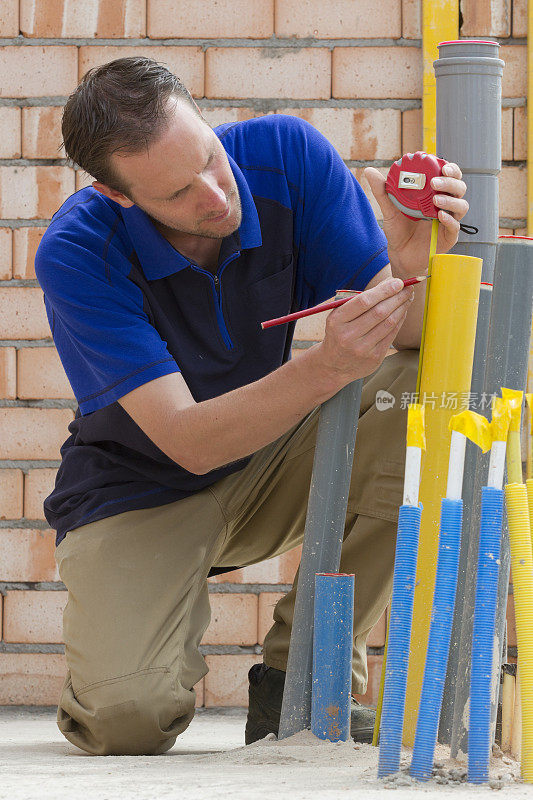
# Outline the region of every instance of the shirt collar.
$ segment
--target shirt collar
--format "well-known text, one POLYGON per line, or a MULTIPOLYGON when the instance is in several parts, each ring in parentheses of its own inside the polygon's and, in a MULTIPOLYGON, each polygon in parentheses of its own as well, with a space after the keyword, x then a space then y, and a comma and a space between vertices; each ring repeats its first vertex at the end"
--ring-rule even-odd
MULTIPOLYGON (((147 279, 152 280, 166 277, 190 265, 190 261, 180 254, 158 230, 145 212, 135 205, 129 208, 121 210, 126 229, 147 279)), ((242 208, 242 220, 238 231, 241 249, 248 249, 261 246, 262 242, 261 231, 257 210, 247 182, 242 172, 231 156, 227 154, 229 162, 237 184, 242 208)), ((226 237, 221 244, 223 250, 226 240, 232 237, 226 237)))

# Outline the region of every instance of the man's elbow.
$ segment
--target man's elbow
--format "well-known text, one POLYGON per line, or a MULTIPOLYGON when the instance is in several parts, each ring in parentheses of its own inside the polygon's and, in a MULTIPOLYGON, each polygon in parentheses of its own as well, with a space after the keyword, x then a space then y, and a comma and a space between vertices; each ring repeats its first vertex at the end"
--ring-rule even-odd
POLYGON ((192 474, 199 475, 204 475, 208 473, 217 468, 216 466, 206 462, 200 462, 196 460, 191 466, 189 470, 192 474))
POLYGON ((212 471, 235 463, 245 456, 238 456, 234 458, 222 458, 219 453, 219 458, 215 460, 213 454, 209 454, 204 457, 198 454, 192 455, 188 457, 180 456, 173 458, 175 462, 192 474, 199 475, 204 475, 212 471))
POLYGON ((212 456, 204 441, 199 441, 196 433, 197 427, 194 418, 197 409, 196 405, 183 409, 178 409, 168 421, 167 431, 172 431, 173 435, 166 441, 166 448, 162 449, 175 463, 188 472, 195 475, 205 475, 217 466, 212 463, 212 456))
POLYGON ((215 468, 212 464, 208 463, 207 459, 203 459, 197 454, 191 454, 177 454, 172 456, 173 461, 188 472, 195 475, 205 475, 213 469, 215 468))

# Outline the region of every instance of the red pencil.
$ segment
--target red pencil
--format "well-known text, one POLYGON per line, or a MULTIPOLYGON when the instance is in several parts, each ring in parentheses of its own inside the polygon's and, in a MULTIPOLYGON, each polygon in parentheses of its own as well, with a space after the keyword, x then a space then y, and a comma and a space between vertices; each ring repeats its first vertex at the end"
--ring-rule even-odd
MULTIPOLYGON (((261 323, 262 330, 286 323, 308 316, 318 313, 336 308, 342 305, 353 297, 349 297, 324 303, 319 305, 278 318, 272 319, 261 323)), ((414 285, 426 280, 426 276, 421 276, 408 279, 404 281, 404 287, 414 285)), ((354 294, 358 294, 362 292, 354 292, 354 294)))

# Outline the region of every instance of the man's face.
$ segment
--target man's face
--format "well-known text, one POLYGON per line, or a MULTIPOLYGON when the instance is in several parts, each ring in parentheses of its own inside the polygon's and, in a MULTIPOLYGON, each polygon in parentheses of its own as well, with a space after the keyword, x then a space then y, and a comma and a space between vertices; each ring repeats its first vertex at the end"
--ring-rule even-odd
POLYGON ((188 103, 170 98, 169 103, 169 123, 163 134, 145 150, 134 154, 112 154, 112 165, 129 188, 128 198, 151 217, 177 233, 217 239, 227 237, 239 227, 242 215, 238 189, 224 149, 217 136, 188 103))

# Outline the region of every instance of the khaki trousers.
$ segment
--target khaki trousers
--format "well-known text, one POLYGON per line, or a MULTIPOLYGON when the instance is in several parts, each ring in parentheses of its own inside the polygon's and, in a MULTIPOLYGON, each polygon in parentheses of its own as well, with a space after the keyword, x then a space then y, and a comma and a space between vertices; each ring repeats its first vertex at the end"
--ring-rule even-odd
MULTIPOLYGON (((279 555, 302 542, 318 418, 316 409, 304 421, 273 443, 257 452, 243 471, 225 478, 195 495, 159 507, 129 511, 70 530, 55 552, 60 574, 69 592, 64 617, 64 634, 68 672, 58 708, 58 726, 68 740, 91 754, 159 754, 169 749, 194 716, 195 686, 208 671, 198 646, 210 620, 207 576, 212 567, 246 566, 279 555)), ((365 380, 342 554, 341 571, 355 573, 356 589, 353 665, 353 691, 363 693, 366 688, 366 637, 385 609, 391 592, 397 516, 402 497, 406 418, 401 396, 415 388, 418 351, 403 351, 386 358, 380 368, 365 380), (383 389, 395 396, 395 407, 375 408, 376 392, 383 389)), ((286 667, 295 594, 294 588, 276 606, 273 625, 264 643, 264 662, 283 671, 286 667)))

